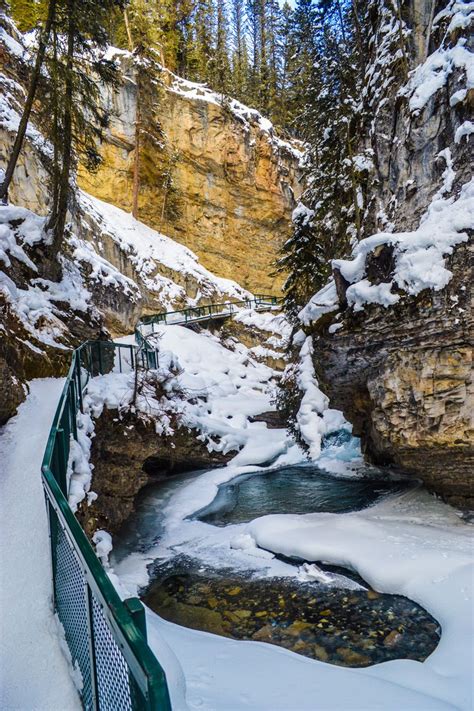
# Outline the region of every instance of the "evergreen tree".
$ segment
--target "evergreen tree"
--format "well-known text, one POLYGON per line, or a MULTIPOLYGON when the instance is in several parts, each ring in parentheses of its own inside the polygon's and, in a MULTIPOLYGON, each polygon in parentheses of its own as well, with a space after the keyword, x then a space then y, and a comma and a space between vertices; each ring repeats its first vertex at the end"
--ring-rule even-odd
POLYGON ((244 0, 231 0, 231 50, 232 58, 231 62, 232 68, 232 90, 236 97, 241 101, 245 101, 245 96, 247 85, 249 66, 247 42, 246 43, 247 26, 244 0))
POLYGON ((39 34, 38 47, 32 72, 30 78, 28 90, 23 111, 16 136, 8 162, 0 189, 0 203, 5 203, 8 199, 8 191, 22 147, 41 75, 41 72, 52 28, 56 20, 57 8, 57 0, 49 0, 45 20, 41 26, 39 34))
POLYGON ((294 116, 294 108, 292 104, 291 93, 291 82, 295 72, 294 68, 296 57, 296 42, 293 31, 293 10, 289 3, 285 2, 281 11, 281 18, 279 35, 280 47, 280 88, 278 105, 274 108, 275 119, 277 123, 288 131, 292 131, 294 116))
POLYGON ((316 239, 313 220, 315 213, 301 202, 293 212, 293 233, 283 246, 278 266, 279 271, 288 274, 283 288, 285 293, 284 301, 285 313, 292 323, 297 323, 299 312, 318 288, 324 284, 330 270, 326 252, 323 245, 316 239))
POLYGON ((194 37, 193 52, 190 61, 189 72, 193 79, 202 82, 212 82, 212 77, 211 70, 209 63, 213 55, 214 49, 214 40, 216 29, 216 13, 214 3, 210 0, 196 0, 194 16, 194 37))
POLYGON ((282 14, 278 0, 267 0, 267 29, 266 33, 267 47, 268 81, 268 114, 275 123, 281 124, 281 110, 280 105, 282 94, 281 76, 282 72, 281 34, 282 26, 282 14))
POLYGON ((299 48, 296 84, 301 83, 305 87, 304 102, 296 119, 300 133, 307 143, 306 165, 305 169, 307 186, 301 200, 311 211, 311 219, 302 224, 296 222, 293 235, 284 249, 280 267, 290 272, 287 282, 287 306, 293 316, 325 282, 328 275, 330 259, 347 253, 350 243, 360 237, 363 212, 366 204, 367 178, 360 155, 360 137, 365 118, 360 98, 362 94, 361 47, 351 7, 338 8, 331 4, 331 12, 320 15, 307 0, 300 0, 295 13, 298 28, 297 37, 302 37, 303 28, 312 27, 313 36, 306 38, 306 45, 299 48))
POLYGON ((107 125, 107 112, 102 108, 99 91, 100 85, 114 84, 117 79, 115 68, 111 62, 100 57, 100 50, 107 48, 108 38, 105 28, 109 11, 121 4, 115 0, 103 0, 99 8, 93 0, 66 0, 57 4, 54 20, 54 40, 47 54, 48 73, 51 79, 47 84, 50 92, 43 95, 43 112, 51 114, 52 118, 49 124, 51 141, 54 148, 53 193, 53 205, 45 228, 51 235, 51 252, 55 255, 59 253, 65 229, 67 211, 71 194, 70 185, 72 171, 79 158, 90 171, 96 169, 100 162, 97 143, 107 125))
POLYGON ((209 71, 212 78, 211 84, 211 88, 218 92, 224 97, 228 97, 231 88, 230 84, 231 76, 229 59, 228 38, 228 29, 226 7, 225 0, 217 0, 216 13, 216 24, 215 47, 213 54, 209 61, 209 71))

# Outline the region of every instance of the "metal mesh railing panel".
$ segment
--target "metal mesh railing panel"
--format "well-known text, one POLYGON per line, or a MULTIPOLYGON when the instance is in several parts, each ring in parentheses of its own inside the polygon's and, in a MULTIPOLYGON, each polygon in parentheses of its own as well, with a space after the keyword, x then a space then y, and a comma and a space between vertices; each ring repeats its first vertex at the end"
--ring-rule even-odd
POLYGON ((76 675, 80 672, 82 684, 81 694, 84 708, 88 710, 93 708, 93 691, 92 672, 90 658, 90 643, 88 631, 88 604, 85 580, 80 566, 65 534, 53 511, 52 516, 52 528, 56 529, 55 558, 54 562, 55 574, 55 595, 57 612, 64 629, 66 640, 71 654, 73 667, 76 675))
POLYGON ((115 639, 108 624, 101 606, 93 594, 92 597, 93 626, 94 644, 96 659, 96 668, 99 704, 100 711, 127 711, 136 708, 134 701, 129 668, 115 639))

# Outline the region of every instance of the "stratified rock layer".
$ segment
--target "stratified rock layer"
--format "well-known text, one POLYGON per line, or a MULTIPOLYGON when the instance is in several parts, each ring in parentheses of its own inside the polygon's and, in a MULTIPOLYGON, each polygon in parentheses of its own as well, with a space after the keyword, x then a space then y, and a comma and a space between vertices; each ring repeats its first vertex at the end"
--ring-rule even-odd
MULTIPOLYGON (((253 292, 276 292, 281 286, 283 276, 271 276, 280 246, 289 235, 291 213, 300 190, 299 182, 298 153, 261 128, 257 120, 243 120, 217 103, 168 88, 162 90, 157 100, 157 117, 161 123, 169 150, 176 158, 172 172, 173 183, 179 194, 179 213, 171 218, 163 213, 164 191, 161 185, 153 185, 153 164, 158 172, 164 155, 157 150, 156 157, 148 157, 147 179, 140 185, 139 208, 140 220, 191 248, 199 257, 203 265, 220 276, 232 278, 253 292)), ((106 99, 112 110, 111 130, 102 150, 104 164, 95 176, 81 172, 80 184, 86 191, 131 212, 136 110, 136 87, 129 59, 121 58, 125 80, 119 91, 106 99)))
POLYGON ((333 407, 340 408, 353 424, 355 434, 361 437, 367 458, 379 464, 393 464, 422 478, 428 487, 440 494, 451 503, 464 507, 474 507, 474 437, 473 422, 474 388, 472 376, 472 344, 473 325, 470 282, 466 278, 473 253, 469 246, 462 245, 448 263, 454 275, 443 292, 424 291, 417 297, 411 297, 388 309, 372 305, 357 313, 347 310, 342 320, 342 328, 331 335, 328 330, 328 318, 317 322, 314 341, 316 369, 333 407))

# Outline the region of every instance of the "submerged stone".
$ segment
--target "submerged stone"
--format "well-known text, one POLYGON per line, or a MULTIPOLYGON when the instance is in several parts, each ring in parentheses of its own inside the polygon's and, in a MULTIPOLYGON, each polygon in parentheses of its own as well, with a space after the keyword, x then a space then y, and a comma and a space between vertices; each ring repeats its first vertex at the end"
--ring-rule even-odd
POLYGON ((405 597, 379 593, 369 589, 347 590, 315 582, 302 582, 289 578, 264 579, 243 577, 230 573, 205 575, 188 569, 183 570, 183 562, 163 568, 145 596, 145 602, 163 618, 184 626, 230 637, 274 644, 314 659, 342 666, 362 667, 394 659, 406 658, 422 661, 436 649, 440 636, 439 626, 426 610, 405 597))

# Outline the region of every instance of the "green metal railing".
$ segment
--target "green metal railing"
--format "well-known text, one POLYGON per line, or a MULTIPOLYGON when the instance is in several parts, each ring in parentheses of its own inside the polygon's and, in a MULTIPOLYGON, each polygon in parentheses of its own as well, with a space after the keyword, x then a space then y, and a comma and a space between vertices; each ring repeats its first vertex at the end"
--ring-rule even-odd
POLYGON ((51 546, 54 605, 64 632, 84 708, 88 710, 111 711, 140 710, 169 711, 171 707, 165 674, 147 643, 144 607, 137 597, 122 601, 94 552, 85 534, 70 508, 67 500, 69 459, 71 438, 77 439, 78 422, 77 416, 82 407, 82 396, 89 378, 101 374, 131 370, 135 367, 137 357, 146 361, 147 355, 132 346, 107 342, 87 342, 74 351, 70 368, 53 422, 42 464, 42 477, 48 513, 51 546))
POLYGON ((190 307, 179 310, 143 316, 137 323, 135 329, 135 337, 138 344, 150 348, 146 337, 155 332, 155 324, 168 325, 185 325, 202 321, 215 320, 229 317, 240 308, 254 308, 259 311, 276 306, 282 302, 282 298, 269 295, 253 295, 253 298, 194 307, 190 307))
POLYGON ((262 309, 280 304, 279 297, 256 295, 252 299, 197 307, 143 317, 138 323, 135 332, 137 346, 106 341, 87 341, 73 352, 71 364, 51 428, 42 464, 42 477, 48 515, 51 551, 54 606, 63 628, 83 705, 88 711, 170 711, 171 707, 166 678, 163 670, 147 643, 144 607, 137 597, 122 601, 97 557, 68 503, 71 440, 78 438, 79 414, 83 409, 83 395, 90 378, 115 372, 133 372, 137 366, 158 368, 158 354, 143 331, 149 325, 153 332, 155 323, 186 323, 229 317, 240 307, 262 309))

